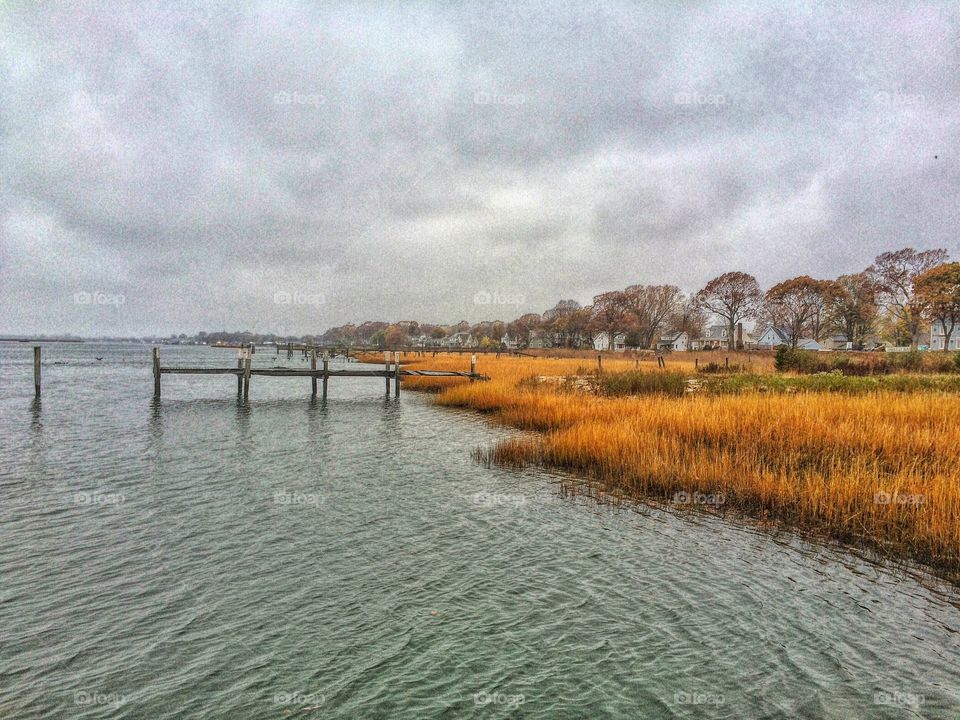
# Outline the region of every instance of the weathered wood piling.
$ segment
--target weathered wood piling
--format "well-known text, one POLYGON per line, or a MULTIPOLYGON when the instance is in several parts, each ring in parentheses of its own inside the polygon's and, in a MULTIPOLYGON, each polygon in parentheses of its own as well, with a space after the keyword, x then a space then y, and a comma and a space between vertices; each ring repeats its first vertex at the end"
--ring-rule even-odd
POLYGON ((34 371, 35 397, 39 398, 41 395, 41 347, 36 345, 33 349, 34 371))
POLYGON ((394 355, 395 375, 394 374, 395 384, 394 396, 399 398, 400 394, 400 371, 400 353, 395 351, 394 355))
POLYGON ((327 397, 328 387, 329 365, 329 352, 324 350, 323 357, 323 366, 322 389, 322 397, 325 401, 327 397))

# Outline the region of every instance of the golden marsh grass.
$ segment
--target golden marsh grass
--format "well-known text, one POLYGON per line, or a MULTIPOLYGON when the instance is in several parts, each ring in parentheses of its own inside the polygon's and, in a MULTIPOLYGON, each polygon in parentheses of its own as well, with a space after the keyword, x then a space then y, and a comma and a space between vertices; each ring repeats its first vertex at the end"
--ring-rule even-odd
MULTIPOLYGON (((864 543, 888 556, 914 558, 956 578, 960 572, 960 396, 950 393, 873 391, 856 394, 809 392, 782 394, 751 392, 726 395, 692 394, 677 398, 658 394, 604 398, 557 383, 530 384, 530 378, 584 375, 596 369, 596 360, 480 356, 477 369, 492 380, 473 383, 457 379, 407 378, 405 388, 439 392, 435 402, 491 413, 496 420, 517 428, 539 431, 540 435, 503 441, 490 451, 493 461, 509 464, 535 463, 576 472, 601 481, 608 490, 642 498, 689 498, 700 492, 759 518, 785 522, 799 529, 832 536, 843 541, 864 543)), ((408 357, 408 364, 440 369, 468 369, 469 356, 408 357)), ((636 371, 636 360, 604 356, 604 373, 636 371)), ((694 374, 693 359, 670 357, 667 369, 694 374)), ((640 363, 641 371, 658 373, 653 362, 640 363)), ((760 365, 753 372, 770 372, 770 367, 760 365)))

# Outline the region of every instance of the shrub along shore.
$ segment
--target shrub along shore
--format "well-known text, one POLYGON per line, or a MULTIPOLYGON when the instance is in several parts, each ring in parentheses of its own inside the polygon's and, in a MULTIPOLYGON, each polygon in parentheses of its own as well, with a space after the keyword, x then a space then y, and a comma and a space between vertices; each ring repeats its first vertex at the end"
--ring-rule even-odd
MULTIPOLYGON (((887 558, 917 561, 957 583, 960 575, 960 374, 845 375, 838 369, 811 375, 775 372, 771 356, 733 363, 750 372, 715 372, 726 353, 720 353, 711 367, 707 357, 671 356, 664 371, 651 362, 604 356, 602 373, 586 358, 482 358, 479 369, 492 381, 472 383, 448 378, 406 378, 405 388, 437 392, 436 403, 488 412, 496 421, 538 434, 502 441, 488 451, 493 462, 517 465, 529 463, 575 472, 600 483, 607 492, 701 510, 731 510, 870 549, 887 558)), ((462 370, 467 357, 407 357, 408 365, 462 370)))

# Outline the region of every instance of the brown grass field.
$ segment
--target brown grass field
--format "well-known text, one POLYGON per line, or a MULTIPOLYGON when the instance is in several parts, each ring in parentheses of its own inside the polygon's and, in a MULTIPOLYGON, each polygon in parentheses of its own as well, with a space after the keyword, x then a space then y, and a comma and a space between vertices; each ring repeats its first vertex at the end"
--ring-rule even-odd
MULTIPOLYGON (((655 392, 610 396, 560 381, 565 376, 596 377, 596 353, 574 358, 519 358, 479 356, 478 371, 492 377, 488 383, 448 378, 406 378, 404 389, 435 392, 437 403, 488 412, 495 421, 538 434, 504 441, 489 451, 490 460, 505 464, 535 464, 573 472, 600 483, 604 491, 639 500, 680 501, 715 503, 758 519, 869 548, 883 556, 916 561, 955 581, 960 577, 960 395, 951 392, 872 390, 856 393, 808 391, 773 393, 753 389, 727 394, 691 393, 678 396, 655 392)), ((668 355, 666 373, 652 361, 604 355, 603 376, 614 377, 621 373, 697 375, 692 354, 668 355)), ((771 355, 698 354, 701 368, 710 360, 742 365, 755 375, 775 375, 771 355)), ((408 353, 404 361, 410 368, 469 369, 469 355, 413 357, 408 353)))

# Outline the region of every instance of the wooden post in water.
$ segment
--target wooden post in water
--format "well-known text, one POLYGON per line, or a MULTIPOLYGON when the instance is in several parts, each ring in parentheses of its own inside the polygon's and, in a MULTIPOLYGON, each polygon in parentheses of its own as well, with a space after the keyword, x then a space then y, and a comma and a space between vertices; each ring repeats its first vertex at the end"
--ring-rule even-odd
POLYGON ((394 352, 394 359, 395 370, 394 376, 395 380, 394 385, 394 396, 399 399, 400 393, 400 385, 401 381, 400 370, 400 352, 394 352))
POLYGON ((385 350, 385 377, 386 393, 389 398, 390 392, 390 352, 385 350))
POLYGON ((243 386, 243 400, 248 400, 249 392, 252 364, 252 352, 248 348, 244 361, 243 386))
POLYGON ((475 382, 476 368, 476 363, 477 357, 475 353, 471 356, 471 366, 470 370, 471 376, 471 382, 475 382))
MULTIPOLYGON (((317 351, 315 348, 311 350, 311 370, 317 370, 317 351)), ((311 397, 315 398, 317 394, 317 380, 316 376, 311 376, 311 382, 312 392, 311 397)))
MULTIPOLYGON (((242 396, 243 384, 243 378, 241 373, 237 373, 237 387, 238 397, 242 396)), ((243 350, 239 348, 238 352, 237 363, 237 369, 243 371, 243 350)), ((279 348, 278 353, 279 355, 279 348)))
POLYGON ((35 397, 39 398, 41 395, 41 346, 34 346, 33 350, 34 364, 35 397))
POLYGON ((322 381, 322 397, 325 401, 327 397, 328 385, 329 353, 330 352, 324 350, 323 357, 323 371, 324 373, 322 381))
MULTIPOLYGON (((154 378, 154 397, 161 397, 161 384, 160 361, 160 352, 159 347, 154 347, 152 350, 152 354, 154 378)), ((38 386, 38 395, 39 393, 39 384, 38 386)))

